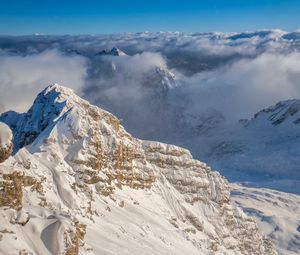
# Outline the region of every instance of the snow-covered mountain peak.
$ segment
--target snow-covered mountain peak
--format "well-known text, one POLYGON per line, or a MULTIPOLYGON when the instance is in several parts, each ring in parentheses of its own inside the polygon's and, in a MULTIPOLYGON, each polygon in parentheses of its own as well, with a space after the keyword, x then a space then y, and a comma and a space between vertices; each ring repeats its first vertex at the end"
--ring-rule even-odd
POLYGON ((239 33, 237 33, 228 37, 229 38, 232 40, 247 40, 257 38, 255 39, 266 40, 275 40, 280 38, 287 34, 288 34, 288 32, 278 29, 274 29, 270 30, 262 30, 250 31, 239 33))
POLYGON ((254 118, 250 121, 254 122, 263 121, 267 121, 271 123, 274 127, 275 126, 287 124, 296 124, 300 123, 300 100, 298 99, 290 99, 292 100, 281 101, 274 105, 262 110, 254 115, 254 118))
POLYGON ((161 84, 164 85, 169 88, 173 88, 177 86, 175 74, 174 74, 166 68, 158 67, 156 67, 155 70, 158 76, 161 80, 161 84))
POLYGON ((119 56, 127 56, 127 54, 118 48, 117 47, 113 47, 110 51, 103 50, 96 55, 104 55, 119 56))
POLYGON ((52 83, 54 84, 51 84, 44 89, 40 94, 43 94, 45 96, 49 95, 51 92, 55 92, 54 91, 63 95, 74 95, 75 97, 74 91, 72 89, 62 86, 61 85, 57 83, 52 83))
POLYGON ((120 254, 125 250, 132 254, 242 254, 276 254, 268 240, 260 236, 255 221, 230 202, 230 191, 227 181, 218 173, 213 171, 205 164, 193 159, 189 151, 175 146, 136 139, 126 132, 116 117, 78 97, 70 90, 57 84, 53 84, 40 93, 27 113, 21 114, 10 112, 2 114, 0 118, 12 128, 17 145, 14 156, 0 165, 0 184, 5 189, 0 189, 0 224, 7 231, 2 231, 0 237, 0 254, 26 253, 41 254, 120 254))
POLYGON ((76 96, 72 90, 61 86, 58 84, 52 84, 45 88, 36 98, 27 113, 19 113, 11 111, 0 114, 0 120, 4 122, 11 127, 15 139, 14 144, 15 152, 24 146, 29 144, 34 141, 41 132, 50 125, 53 125, 57 118, 67 111, 73 106, 79 102, 79 98, 76 96))
POLYGON ((110 52, 111 55, 120 56, 124 56, 128 54, 125 53, 121 50, 119 48, 113 47, 110 52))
POLYGON ((157 66, 155 67, 144 74, 142 85, 147 89, 148 89, 153 92, 149 94, 155 93, 153 95, 157 97, 166 96, 170 88, 171 89, 177 87, 177 83, 175 75, 166 68, 165 68, 157 66))
POLYGON ((57 83, 53 83, 45 88, 41 93, 39 93, 32 106, 31 109, 38 107, 38 105, 42 103, 45 106, 56 107, 61 108, 61 112, 65 112, 74 106, 79 106, 83 104, 90 104, 85 100, 76 95, 76 93, 71 89, 67 87, 61 85, 57 83))

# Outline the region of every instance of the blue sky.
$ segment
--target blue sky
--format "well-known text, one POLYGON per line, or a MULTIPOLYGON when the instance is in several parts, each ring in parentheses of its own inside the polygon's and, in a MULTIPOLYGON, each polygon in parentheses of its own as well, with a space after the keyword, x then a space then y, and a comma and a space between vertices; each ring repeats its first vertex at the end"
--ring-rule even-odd
POLYGON ((31 34, 35 33, 56 34, 95 34, 125 32, 154 31, 174 31, 197 32, 220 31, 239 31, 274 28, 279 28, 290 31, 300 28, 300 0, 200 0, 196 1, 190 0, 150 0, 133 0, 129 1, 121 0, 108 1, 94 0, 72 0, 58 1, 26 0, 13 1, 15 0, 2 1, 0 8, 0 34, 31 34))

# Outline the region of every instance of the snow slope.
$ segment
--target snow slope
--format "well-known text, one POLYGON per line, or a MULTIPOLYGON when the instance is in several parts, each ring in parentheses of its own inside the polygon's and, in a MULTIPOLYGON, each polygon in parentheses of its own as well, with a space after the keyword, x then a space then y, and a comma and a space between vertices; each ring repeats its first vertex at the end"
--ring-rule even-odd
POLYGON ((231 184, 232 190, 231 194, 232 199, 237 205, 241 206, 248 215, 256 218, 261 233, 268 236, 274 244, 280 255, 295 255, 300 253, 300 197, 296 195, 268 189, 247 188, 236 184, 231 184))
POLYGON ((270 241, 259 234, 255 221, 230 202, 230 189, 226 180, 218 173, 213 171, 205 164, 193 159, 189 151, 172 145, 135 139, 125 131, 116 117, 78 97, 69 89, 55 84, 48 87, 38 95, 30 110, 23 114, 8 112, 1 115, 1 120, 7 123, 13 131, 17 148, 13 157, 0 164, 0 254, 7 254, 206 254, 226 255, 241 254, 276 254, 270 241))

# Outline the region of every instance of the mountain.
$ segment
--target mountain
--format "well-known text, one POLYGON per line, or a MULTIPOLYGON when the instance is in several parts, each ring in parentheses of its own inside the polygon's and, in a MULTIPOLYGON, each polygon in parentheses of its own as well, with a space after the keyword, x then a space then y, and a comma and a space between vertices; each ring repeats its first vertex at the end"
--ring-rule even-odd
MULTIPOLYGON (((290 126, 292 123, 296 125, 300 123, 300 100, 298 99, 290 99, 292 100, 288 100, 279 102, 275 105, 265 109, 255 114, 253 119, 248 123, 244 124, 251 125, 258 125, 259 121, 262 125, 265 122, 269 122, 274 126, 279 126, 277 125, 286 126, 290 126)), ((292 129, 294 126, 292 125, 292 129)))
POLYGON ((150 87, 157 88, 163 91, 167 92, 169 88, 173 88, 177 86, 176 79, 175 75, 170 71, 166 68, 164 68, 157 66, 152 69, 147 73, 146 73, 144 77, 144 83, 143 81, 142 85, 149 88, 150 87))
POLYGON ((115 47, 114 47, 109 51, 103 50, 95 55, 104 55, 119 56, 127 56, 127 54, 121 50, 115 47))
POLYGON ((260 39, 273 40, 277 40, 282 37, 286 38, 284 37, 287 35, 289 35, 290 34, 282 30, 276 29, 273 30, 260 30, 252 32, 248 32, 236 33, 233 35, 231 35, 228 37, 227 38, 234 41, 237 40, 242 40, 255 38, 260 39))
POLYGON ((300 210, 300 196, 268 189, 243 187, 236 184, 231 184, 232 189, 231 196, 232 200, 239 206, 241 206, 248 215, 256 218, 261 233, 268 236, 274 244, 276 249, 280 255, 295 255, 300 253, 300 224, 299 220, 300 210))
POLYGON ((230 188, 226 180, 218 173, 213 171, 205 164, 193 159, 189 151, 172 145, 140 140, 133 137, 125 131, 116 117, 78 97, 69 89, 55 84, 48 87, 38 95, 29 111, 22 114, 11 112, 4 113, 0 117, 13 131, 15 147, 14 154, 0 165, 0 254, 155 254, 264 254, 269 255, 276 254, 270 241, 260 235, 254 219, 245 215, 241 209, 233 204, 230 199, 230 188))
POLYGON ((251 185, 268 187, 293 193, 300 194, 298 186, 300 182, 299 176, 300 152, 299 144, 300 134, 299 124, 300 122, 300 100, 294 99, 279 102, 274 105, 260 111, 254 115, 252 119, 248 120, 242 120, 236 127, 226 130, 221 134, 214 134, 207 154, 202 156, 205 160, 213 166, 222 169, 223 174, 233 181, 243 181, 251 185))

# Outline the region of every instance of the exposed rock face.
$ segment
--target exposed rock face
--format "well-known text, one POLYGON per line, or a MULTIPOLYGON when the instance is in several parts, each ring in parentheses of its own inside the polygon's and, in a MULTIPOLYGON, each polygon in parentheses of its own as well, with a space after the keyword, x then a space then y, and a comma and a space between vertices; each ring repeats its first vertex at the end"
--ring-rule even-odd
POLYGON ((4 147, 0 148, 0 163, 4 162, 5 160, 9 158, 12 153, 13 149, 13 145, 11 142, 10 146, 6 147, 4 147))
POLYGON ((20 172, 15 171, 9 174, 0 174, 1 179, 3 179, 0 183, 0 206, 5 206, 18 210, 22 209, 23 188, 26 187, 31 187, 31 191, 36 191, 40 193, 44 192, 43 191, 43 188, 41 184, 41 182, 37 182, 33 177, 29 176, 25 176, 24 173, 20 173, 20 172))
POLYGON ((0 123, 0 163, 4 162, 5 160, 9 158, 12 153, 13 149, 13 138, 12 133, 9 127, 5 124, 1 122, 0 123))
POLYGON ((230 203, 230 190, 226 180, 203 163, 193 159, 189 151, 178 147, 157 142, 143 141, 134 138, 124 130, 115 116, 92 105, 77 96, 70 90, 56 84, 48 87, 40 93, 27 114, 5 113, 0 118, 12 127, 17 145, 16 153, 11 161, 0 164, 0 179, 3 188, 0 193, 9 197, 9 201, 0 201, 0 226, 7 230, 2 236, 0 243, 0 254, 9 254, 24 252, 36 254, 118 254, 124 253, 131 254, 246 254, 269 255, 276 254, 270 242, 259 235, 256 223, 252 218, 246 216, 241 210, 230 203), (14 219, 19 218, 18 214, 29 216, 19 221, 24 223, 21 229, 14 219), (34 241, 34 245, 24 237, 23 232, 34 241), (18 187, 15 193, 11 190, 12 185, 18 187))

